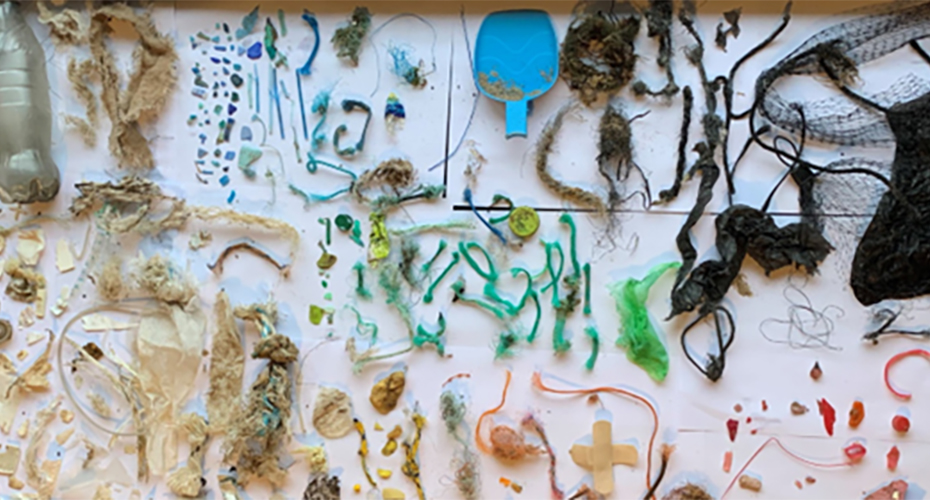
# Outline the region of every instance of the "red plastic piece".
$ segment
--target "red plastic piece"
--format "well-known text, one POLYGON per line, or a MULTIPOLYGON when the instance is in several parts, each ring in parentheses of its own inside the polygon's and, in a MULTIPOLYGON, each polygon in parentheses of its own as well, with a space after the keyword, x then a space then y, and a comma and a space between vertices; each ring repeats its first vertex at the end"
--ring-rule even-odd
POLYGON ((888 360, 884 369, 884 381, 887 388, 891 392, 896 396, 902 399, 907 400, 911 399, 912 394, 899 391, 893 388, 889 380, 889 372, 892 366, 904 358, 917 355, 930 359, 930 352, 923 349, 914 349, 897 354, 888 360))
POLYGON ((729 419, 726 423, 727 428, 730 440, 734 442, 738 431, 739 421, 734 419, 729 419))
POLYGON ((836 413, 834 407, 825 399, 821 399, 817 401, 820 415, 823 417, 824 426, 829 436, 833 436, 836 419, 836 413))
POLYGON ((887 469, 893 472, 896 470, 898 463, 900 459, 900 452, 897 446, 893 446, 887 454, 886 458, 887 462, 887 469))
POLYGON ((896 432, 903 433, 908 433, 910 426, 910 421, 906 416, 902 415, 896 415, 892 420, 892 426, 896 432))

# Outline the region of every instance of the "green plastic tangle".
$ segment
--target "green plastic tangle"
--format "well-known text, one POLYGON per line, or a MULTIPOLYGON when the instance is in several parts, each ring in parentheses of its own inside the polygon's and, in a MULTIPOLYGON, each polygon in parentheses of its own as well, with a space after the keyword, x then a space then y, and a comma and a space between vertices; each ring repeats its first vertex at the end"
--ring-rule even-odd
POLYGON ((651 288, 662 275, 669 270, 678 269, 681 264, 677 262, 659 264, 652 268, 644 279, 638 280, 632 278, 607 286, 616 303, 616 308, 621 320, 620 336, 615 344, 625 350, 629 360, 644 369, 651 378, 660 383, 666 378, 669 368, 668 353, 653 325, 645 305, 651 288))

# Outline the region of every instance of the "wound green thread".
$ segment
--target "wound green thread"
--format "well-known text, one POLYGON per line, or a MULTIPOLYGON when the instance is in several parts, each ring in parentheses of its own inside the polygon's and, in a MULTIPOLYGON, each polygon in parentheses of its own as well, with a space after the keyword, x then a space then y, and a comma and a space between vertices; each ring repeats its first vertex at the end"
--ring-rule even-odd
POLYGON ((355 290, 356 295, 365 300, 370 300, 372 296, 371 292, 367 289, 364 283, 364 273, 365 267, 363 263, 359 261, 353 266, 353 270, 356 272, 357 278, 357 282, 355 290))
POLYGON ((455 295, 455 299, 459 301, 477 306, 490 312, 500 319, 504 319, 507 314, 504 310, 494 305, 480 299, 468 297, 464 295, 465 283, 460 277, 451 287, 455 295))

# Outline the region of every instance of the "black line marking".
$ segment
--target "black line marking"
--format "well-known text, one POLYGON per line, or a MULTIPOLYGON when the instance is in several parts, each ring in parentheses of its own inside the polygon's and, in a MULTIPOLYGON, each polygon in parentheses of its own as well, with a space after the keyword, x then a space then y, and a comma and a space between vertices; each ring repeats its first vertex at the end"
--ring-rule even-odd
MULTIPOLYGON (((613 209, 611 213, 622 213, 652 215, 672 215, 679 216, 688 215, 691 211, 679 210, 657 210, 647 211, 640 209, 613 209)), ((582 208, 544 207, 530 207, 538 212, 547 213, 560 213, 564 212, 575 213, 596 213, 595 209, 582 208)), ((831 218, 869 218, 874 217, 875 213, 824 213, 817 216, 831 218)), ((475 209, 479 211, 492 212, 499 212, 509 210, 509 207, 499 206, 477 206, 476 204, 475 209)), ((773 217, 802 216, 801 212, 765 212, 773 217)), ((453 205, 453 211, 471 211, 471 207, 467 205, 453 205)), ((722 213, 718 211, 707 211, 702 213, 702 216, 716 216, 722 213)))

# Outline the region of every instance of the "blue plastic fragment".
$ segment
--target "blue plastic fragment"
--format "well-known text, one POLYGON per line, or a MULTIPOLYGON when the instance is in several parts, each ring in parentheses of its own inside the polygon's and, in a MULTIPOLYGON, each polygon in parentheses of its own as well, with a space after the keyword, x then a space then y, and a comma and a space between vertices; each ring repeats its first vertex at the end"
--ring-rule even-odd
POLYGON ((227 199, 227 203, 231 204, 234 200, 236 196, 236 191, 234 190, 233 189, 230 193, 229 197, 227 199))
POLYGON ((230 61, 229 59, 224 57, 222 60, 223 63, 228 65, 229 64, 231 63, 231 59, 230 61))
POLYGON ((237 111, 237 107, 234 105, 230 103, 228 106, 227 111, 230 116, 233 115, 237 111))
POLYGON ((247 53, 248 58, 252 60, 256 60, 261 58, 262 52, 262 42, 256 42, 248 48, 247 53))
POLYGON ((237 54, 238 56, 242 56, 246 51, 245 47, 239 46, 237 48, 237 54))
POLYGON ((196 165, 200 165, 202 166, 206 164, 207 163, 203 160, 196 160, 195 163, 196 165))
POLYGON ((250 13, 243 18, 242 23, 242 27, 237 29, 235 34, 237 39, 241 39, 252 33, 258 21, 259 13, 259 6, 256 6, 250 13))
POLYGON ((231 161, 235 159, 236 153, 233 151, 227 151, 224 156, 224 160, 231 161))
POLYGON ((192 95, 201 99, 206 98, 207 92, 206 90, 200 87, 194 87, 192 90, 192 95))
POLYGON ((207 135, 203 133, 200 133, 198 137, 200 140, 201 144, 204 144, 207 138, 207 135))
POLYGON ((208 153, 205 149, 201 148, 198 148, 197 154, 198 158, 202 158, 205 157, 208 153))
POLYGON ((229 68, 223 67, 223 73, 225 76, 229 76, 230 74, 229 68))
POLYGON ((243 141, 250 141, 253 139, 253 135, 251 129, 247 126, 243 126, 240 132, 240 139, 243 141))
POLYGON ((226 186, 229 184, 230 180, 228 176, 229 175, 223 175, 219 180, 220 184, 225 187, 226 186))
POLYGON ((226 46, 218 45, 216 46, 214 46, 214 50, 221 52, 225 52, 227 51, 227 47, 226 46))
POLYGON ((211 57, 210 60, 212 62, 215 64, 219 64, 221 61, 221 59, 216 57, 211 57))

